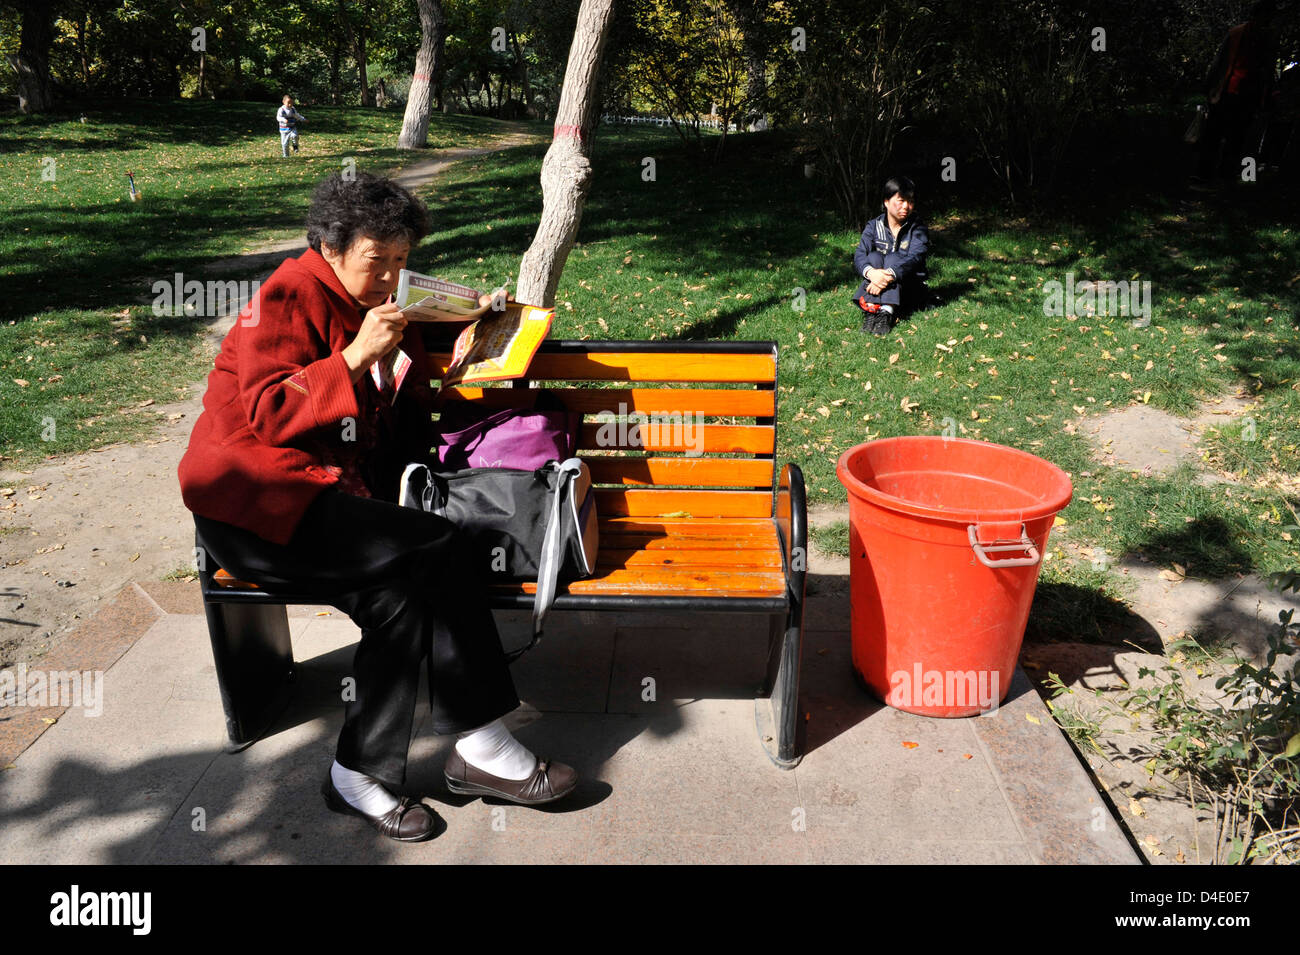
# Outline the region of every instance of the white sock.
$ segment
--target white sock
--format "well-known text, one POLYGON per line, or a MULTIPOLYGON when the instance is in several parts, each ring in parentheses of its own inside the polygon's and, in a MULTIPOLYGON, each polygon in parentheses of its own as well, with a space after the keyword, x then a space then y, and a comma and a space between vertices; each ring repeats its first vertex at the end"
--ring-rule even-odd
POLYGON ((511 734, 499 718, 480 728, 459 734, 455 748, 465 761, 479 770, 501 778, 516 781, 525 779, 535 771, 538 759, 511 734))
POLYGON ((346 802, 365 813, 374 816, 384 815, 398 805, 398 799, 381 784, 372 778, 343 767, 336 761, 332 764, 330 772, 334 786, 346 802))
POLYGON ((892 315, 894 311, 894 306, 887 304, 881 305, 881 311, 887 314, 892 315))

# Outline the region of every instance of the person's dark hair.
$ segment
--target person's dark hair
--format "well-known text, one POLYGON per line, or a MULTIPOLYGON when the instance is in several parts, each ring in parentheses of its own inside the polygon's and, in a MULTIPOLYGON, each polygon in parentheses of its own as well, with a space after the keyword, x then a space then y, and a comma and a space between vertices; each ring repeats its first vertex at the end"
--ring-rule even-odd
POLYGON ((905 176, 890 177, 884 184, 881 198, 883 202, 891 198, 898 193, 902 198, 911 200, 915 198, 915 185, 911 179, 905 176))
POLYGON ((429 232, 429 217, 426 205, 405 188, 388 179, 362 172, 347 178, 336 171, 319 183, 314 191, 307 219, 307 242, 313 250, 320 252, 322 243, 343 254, 358 238, 367 237, 383 243, 404 238, 414 247, 429 232))
POLYGON ((1249 10, 1248 21, 1266 20, 1270 20, 1277 14, 1277 7, 1274 0, 1258 0, 1249 10))

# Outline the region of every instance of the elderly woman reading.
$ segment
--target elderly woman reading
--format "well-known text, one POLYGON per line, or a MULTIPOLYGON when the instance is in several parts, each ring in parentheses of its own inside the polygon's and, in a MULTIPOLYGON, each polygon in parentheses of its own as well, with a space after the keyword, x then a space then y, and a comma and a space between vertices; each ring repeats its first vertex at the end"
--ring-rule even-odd
POLYGON ((361 173, 347 181, 336 173, 317 186, 307 220, 308 252, 282 263, 224 339, 179 475, 185 505, 194 513, 199 545, 223 568, 266 589, 311 593, 348 614, 363 632, 354 658, 355 700, 348 702, 334 761, 322 785, 328 808, 364 818, 387 837, 415 842, 432 836, 436 819, 428 806, 388 791, 403 784, 422 661, 427 660, 433 729, 459 736, 444 771, 453 792, 489 795, 528 805, 559 799, 576 787, 575 771, 560 763, 538 760, 500 722, 519 703, 483 586, 488 567, 473 567, 456 527, 441 517, 395 504, 401 470, 407 462, 427 460, 432 441, 430 372, 419 325, 410 326, 390 297, 410 250, 428 232, 428 211, 418 199, 393 182, 361 173), (376 384, 369 367, 398 346, 412 361, 404 382, 376 384))

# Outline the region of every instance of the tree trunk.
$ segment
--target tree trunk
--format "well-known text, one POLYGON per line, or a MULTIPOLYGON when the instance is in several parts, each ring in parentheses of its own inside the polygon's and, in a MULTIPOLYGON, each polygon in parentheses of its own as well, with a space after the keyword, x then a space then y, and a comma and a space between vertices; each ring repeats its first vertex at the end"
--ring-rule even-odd
POLYGON ((745 107, 739 129, 760 118, 766 118, 767 104, 766 59, 767 51, 766 37, 763 31, 764 12, 768 4, 765 0, 728 0, 728 6, 741 32, 746 70, 746 86, 745 107))
POLYGON ((520 43, 516 34, 512 31, 509 36, 514 49, 521 87, 521 95, 525 110, 524 119, 532 117, 532 98, 528 75, 527 63, 520 43))
POLYGON ((338 22, 352 54, 357 67, 360 89, 360 105, 371 106, 373 102, 367 76, 366 37, 370 13, 370 3, 363 3, 361 13, 362 25, 360 29, 356 28, 350 16, 348 4, 343 0, 338 0, 338 22))
POLYGON ((77 26, 78 50, 83 81, 83 85, 88 89, 90 84, 89 71, 89 61, 86 43, 86 34, 90 17, 89 11, 86 11, 77 26))
POLYGON ((439 88, 443 59, 442 54, 445 23, 441 0, 417 0, 422 32, 422 38, 406 103, 402 127, 397 145, 399 149, 423 149, 427 144, 432 91, 436 77, 439 88))
POLYGON ((236 100, 242 100, 243 96, 244 82, 242 66, 242 53, 241 34, 232 25, 227 33, 231 38, 232 55, 234 71, 233 89, 236 100))
POLYGON ((27 0, 21 7, 20 45, 17 54, 7 54, 6 59, 18 78, 17 90, 19 110, 24 113, 34 113, 48 111, 53 104, 48 58, 53 39, 54 13, 43 0, 27 0))
POLYGON ((366 47, 367 38, 363 31, 357 33, 354 43, 354 53, 357 64, 361 94, 361 105, 369 107, 375 105, 368 81, 368 69, 366 47))
POLYGON ((521 262, 516 297, 519 302, 552 308, 562 270, 575 240, 591 178, 588 137, 597 94, 596 80, 613 10, 613 0, 582 0, 566 67, 552 143, 543 162, 541 173, 543 209, 537 233, 521 262))
POLYGON ((336 40, 332 48, 330 56, 330 77, 331 105, 337 106, 341 105, 341 73, 342 45, 341 41, 336 40))

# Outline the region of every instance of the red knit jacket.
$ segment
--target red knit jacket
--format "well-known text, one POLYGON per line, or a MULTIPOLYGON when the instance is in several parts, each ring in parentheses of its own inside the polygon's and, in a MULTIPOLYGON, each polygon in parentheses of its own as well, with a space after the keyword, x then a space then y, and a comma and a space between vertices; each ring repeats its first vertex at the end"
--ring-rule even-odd
POLYGON ((400 470, 406 462, 426 459, 432 442, 432 397, 428 359, 419 323, 409 324, 400 345, 413 361, 394 405, 379 394, 368 372, 354 385, 341 353, 361 328, 361 312, 321 254, 308 249, 299 259, 287 259, 266 281, 227 334, 208 380, 203 408, 178 469, 183 501, 193 513, 240 527, 278 544, 287 544, 307 508, 322 491, 349 476, 360 476, 374 496, 395 501, 400 470))

